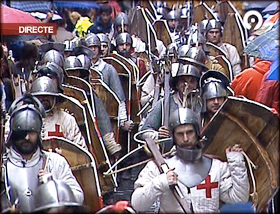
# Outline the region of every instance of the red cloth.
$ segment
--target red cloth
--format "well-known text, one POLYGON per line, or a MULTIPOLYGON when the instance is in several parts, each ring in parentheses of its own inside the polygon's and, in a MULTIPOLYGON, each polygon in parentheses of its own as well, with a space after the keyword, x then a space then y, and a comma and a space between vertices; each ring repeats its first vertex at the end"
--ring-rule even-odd
POLYGON ((232 89, 234 90, 235 96, 244 96, 249 99, 255 101, 257 93, 261 85, 261 82, 265 73, 269 70, 272 63, 273 62, 267 61, 260 61, 258 60, 252 67, 244 70, 238 75, 234 78, 231 84, 232 89))
POLYGON ((258 91, 256 98, 256 101, 261 103, 271 108, 274 108, 278 113, 279 111, 279 81, 275 80, 267 80, 266 78, 268 77, 269 73, 267 71, 263 77, 260 88, 258 91))
POLYGON ((109 1, 108 5, 112 8, 112 12, 111 16, 112 14, 112 19, 114 20, 117 14, 118 15, 121 11, 121 9, 117 1, 109 1))
POLYGON ((139 78, 142 78, 145 73, 147 72, 146 68, 145 61, 139 58, 137 58, 137 65, 139 69, 140 75, 139 73, 139 78))

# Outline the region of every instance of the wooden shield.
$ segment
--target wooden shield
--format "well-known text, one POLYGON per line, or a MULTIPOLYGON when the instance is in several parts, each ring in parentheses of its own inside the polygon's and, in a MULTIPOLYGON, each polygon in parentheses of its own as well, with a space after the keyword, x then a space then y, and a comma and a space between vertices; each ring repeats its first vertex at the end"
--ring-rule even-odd
POLYGON ((225 72, 224 74, 227 76, 231 83, 232 79, 233 81, 234 75, 232 69, 232 67, 229 60, 224 56, 222 55, 218 55, 220 56, 216 56, 215 59, 216 60, 218 61, 218 65, 219 64, 224 68, 225 72))
MULTIPOLYGON (((108 114, 110 118, 111 124, 112 124, 115 135, 116 137, 118 133, 118 107, 120 103, 120 101, 116 93, 109 88, 109 86, 103 81, 99 78, 97 79, 91 78, 90 83, 91 81, 91 85, 99 99, 101 100, 104 105, 104 107, 108 114)), ((91 71, 91 75, 92 74, 96 71, 92 69, 91 71)))
POLYGON ((209 55, 212 56, 216 56, 214 57, 219 56, 221 55, 226 57, 227 55, 225 51, 218 46, 210 42, 206 42, 206 45, 210 52, 209 55))
POLYGON ((156 32, 155 32, 149 19, 151 17, 149 16, 148 16, 144 8, 137 8, 134 12, 132 16, 131 21, 130 33, 131 35, 135 35, 137 36, 149 46, 150 51, 154 52, 156 48, 156 32))
POLYGON ((152 19, 156 19, 157 18, 157 14, 156 9, 153 4, 150 0, 146 1, 141 0, 143 1, 140 2, 141 7, 142 7, 148 10, 152 16, 154 18, 152 19))
POLYGON ((80 88, 84 90, 86 94, 91 107, 95 106, 94 105, 94 92, 90 84, 90 83, 83 79, 75 76, 68 76, 64 78, 64 83, 67 84, 80 88))
POLYGON ((228 98, 219 110, 201 132, 202 136, 206 136, 207 140, 205 146, 205 153, 212 154, 226 161, 225 152, 226 148, 237 143, 241 145, 242 149, 256 166, 252 171, 253 177, 250 175, 250 171, 248 168, 248 174, 250 182, 250 191, 254 193, 251 201, 256 205, 257 212, 262 211, 267 205, 278 189, 279 185, 279 144, 279 118, 269 110, 271 109, 263 105, 253 101, 245 99, 233 97, 228 97, 228 98), (254 192, 254 183, 256 184, 254 192))
POLYGON ((119 75, 124 91, 126 98, 128 115, 130 115, 130 119, 131 119, 136 123, 140 123, 140 119, 137 115, 138 112, 140 107, 139 96, 137 89, 137 83, 139 80, 139 70, 135 63, 130 59, 129 60, 114 52, 108 57, 103 58, 104 61, 111 64, 116 68, 117 72, 119 75))
POLYGON ((139 77, 139 70, 135 63, 131 59, 127 59, 118 54, 115 52, 108 57, 103 58, 104 61, 113 65, 116 69, 123 87, 126 99, 126 103, 127 109, 128 120, 132 120, 135 124, 132 132, 127 132, 120 129, 116 130, 117 132, 117 141, 121 144, 124 149, 127 148, 128 153, 131 150, 132 144, 131 144, 133 133, 137 131, 140 120, 139 116, 137 116, 140 106, 139 95, 137 89, 137 84, 139 77))
POLYGON ((247 44, 248 36, 248 32, 243 23, 242 17, 239 13, 239 12, 235 7, 230 1, 221 1, 217 3, 217 7, 216 8, 220 15, 220 17, 224 23, 223 38, 223 42, 225 42, 234 45, 237 49, 241 59, 241 66, 242 70, 249 67, 249 64, 248 57, 242 53, 247 44))
POLYGON ((99 175, 99 179, 101 183, 102 193, 103 194, 114 189, 115 186, 117 186, 116 181, 114 176, 104 181, 102 174, 105 170, 111 166, 111 164, 99 130, 98 131, 98 126, 95 122, 95 119, 92 112, 88 106, 88 101, 86 101, 86 96, 83 90, 77 88, 73 86, 64 85, 64 93, 68 95, 63 94, 64 102, 60 104, 60 108, 66 109, 75 117, 77 121, 81 131, 86 139, 89 150, 95 159, 98 169, 99 175))
POLYGON ((50 149, 55 152, 55 148, 61 149, 61 156, 65 157, 72 170, 73 174, 77 180, 84 192, 84 204, 89 207, 91 212, 95 212, 103 208, 103 204, 100 185, 96 164, 96 163, 92 155, 88 151, 68 140, 64 138, 58 137, 54 137, 51 139, 43 140, 43 149, 48 151, 50 149))
POLYGON ((223 35, 223 42, 231 44, 237 48, 238 52, 238 53, 241 57, 243 54, 243 49, 245 48, 246 44, 246 40, 244 33, 243 25, 241 25, 237 15, 234 13, 229 13, 227 16, 224 26, 223 35))
POLYGON ((198 23, 199 25, 202 20, 206 19, 210 20, 211 19, 215 19, 215 17, 212 11, 206 3, 201 1, 201 3, 200 4, 195 6, 193 9, 193 19, 192 24, 198 23))
POLYGON ((172 39, 171 38, 170 33, 167 22, 165 21, 167 20, 155 20, 154 24, 153 22, 153 27, 156 33, 157 38, 163 42, 166 48, 167 46, 168 48, 168 45, 172 43, 172 39))

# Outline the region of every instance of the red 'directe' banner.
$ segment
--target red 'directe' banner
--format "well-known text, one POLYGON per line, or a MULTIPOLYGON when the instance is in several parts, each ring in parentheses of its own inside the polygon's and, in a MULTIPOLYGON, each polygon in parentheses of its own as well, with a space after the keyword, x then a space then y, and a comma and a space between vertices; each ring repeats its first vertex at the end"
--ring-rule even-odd
POLYGON ((57 33, 57 24, 55 23, 23 23, 2 23, 1 26, 1 35, 56 35, 57 33))

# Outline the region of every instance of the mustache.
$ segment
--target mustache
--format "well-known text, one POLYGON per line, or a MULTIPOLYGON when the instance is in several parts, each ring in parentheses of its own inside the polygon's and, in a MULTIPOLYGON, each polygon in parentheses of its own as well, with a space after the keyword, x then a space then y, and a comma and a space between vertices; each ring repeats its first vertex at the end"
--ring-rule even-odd
POLYGON ((20 140, 18 140, 17 143, 21 145, 24 144, 29 143, 30 144, 32 143, 28 140, 22 139, 20 140))

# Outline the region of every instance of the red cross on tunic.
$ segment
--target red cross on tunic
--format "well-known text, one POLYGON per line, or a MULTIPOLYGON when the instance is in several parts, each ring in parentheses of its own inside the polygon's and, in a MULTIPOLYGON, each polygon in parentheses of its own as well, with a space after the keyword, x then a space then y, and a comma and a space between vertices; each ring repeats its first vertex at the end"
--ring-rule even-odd
POLYGON ((59 124, 55 124, 55 131, 53 132, 48 132, 48 136, 49 136, 64 137, 63 133, 59 131, 60 129, 60 125, 59 124))
POLYGON ((211 198, 211 189, 214 188, 218 188, 218 182, 215 182, 211 183, 211 179, 210 175, 208 175, 205 180, 205 183, 203 184, 198 185, 197 188, 198 189, 206 189, 206 198, 211 198))

